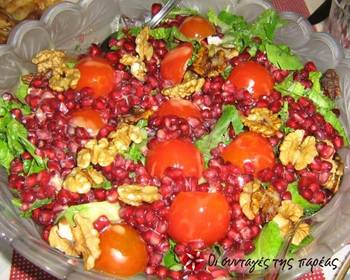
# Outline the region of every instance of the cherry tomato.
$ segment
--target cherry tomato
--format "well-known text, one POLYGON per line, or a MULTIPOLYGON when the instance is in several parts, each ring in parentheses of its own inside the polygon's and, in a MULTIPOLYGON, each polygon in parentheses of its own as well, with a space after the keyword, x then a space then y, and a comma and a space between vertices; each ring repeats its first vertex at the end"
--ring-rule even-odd
POLYGON ((181 192, 176 196, 169 209, 168 220, 169 225, 168 229, 168 233, 175 241, 183 243, 198 240, 202 240, 206 245, 210 245, 224 238, 225 237, 229 226, 229 222, 231 217, 229 203, 223 194, 219 193, 193 192, 181 192))
POLYGON ((255 169, 255 175, 261 170, 267 168, 272 168, 274 164, 275 160, 273 149, 271 145, 268 140, 259 133, 251 132, 243 132, 236 137, 223 151, 222 155, 224 160, 225 160, 240 168, 244 172, 244 163, 252 163, 255 169))
POLYGON ((273 88, 274 82, 272 77, 265 67, 256 62, 251 61, 245 62, 238 65, 233 69, 228 79, 238 88, 247 90, 251 93, 254 98, 258 98, 260 96, 265 95, 269 95, 273 88))
POLYGON ((148 260, 146 245, 144 241, 136 230, 131 227, 131 226, 123 224, 117 224, 108 228, 100 234, 100 244, 101 254, 96 261, 94 268, 99 271, 119 276, 131 276, 144 271, 148 260))
POLYGON ((156 115, 161 117, 169 115, 172 115, 183 118, 197 118, 201 120, 202 118, 199 108, 193 103, 187 100, 181 99, 172 99, 163 103, 160 107, 156 113, 156 115))
POLYGON ((95 97, 108 95, 114 87, 115 83, 115 75, 114 70, 110 63, 105 59, 97 57, 87 57, 81 60, 80 60, 76 67, 80 70, 80 78, 77 86, 77 90, 81 90, 83 88, 88 87, 92 89, 95 97))
POLYGON ((106 124, 102 118, 99 112, 95 111, 91 109, 84 109, 77 111, 73 112, 70 120, 70 124, 74 126, 81 127, 85 128, 91 135, 92 136, 96 136, 101 128, 103 128, 106 124))
POLYGON ((188 43, 184 43, 169 51, 165 56, 161 62, 160 67, 160 72, 163 79, 171 82, 175 85, 181 82, 187 68, 187 65, 192 56, 193 49, 192 44, 188 43))
POLYGON ((190 141, 181 139, 172 139, 167 141, 159 142, 155 143, 153 147, 148 151, 146 158, 146 168, 151 176, 161 177, 164 173, 165 170, 169 167, 174 167, 183 169, 183 174, 186 176, 190 176, 201 177, 203 169, 203 160, 201 155, 198 149, 190 141))
POLYGON ((202 39, 212 35, 215 34, 216 31, 213 25, 206 19, 200 16, 191 16, 186 18, 180 26, 179 31, 187 37, 189 38, 193 38, 201 40, 202 39))

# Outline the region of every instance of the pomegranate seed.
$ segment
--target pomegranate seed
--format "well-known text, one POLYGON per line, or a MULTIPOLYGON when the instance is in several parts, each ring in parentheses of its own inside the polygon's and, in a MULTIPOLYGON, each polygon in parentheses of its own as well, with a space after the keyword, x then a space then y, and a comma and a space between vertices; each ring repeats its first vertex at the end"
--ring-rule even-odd
POLYGON ((151 7, 151 12, 152 16, 155 16, 162 8, 162 4, 158 3, 153 3, 151 7))
POLYGON ((102 215, 95 221, 94 221, 93 225, 95 229, 99 232, 101 232, 110 225, 110 222, 106 215, 102 215))

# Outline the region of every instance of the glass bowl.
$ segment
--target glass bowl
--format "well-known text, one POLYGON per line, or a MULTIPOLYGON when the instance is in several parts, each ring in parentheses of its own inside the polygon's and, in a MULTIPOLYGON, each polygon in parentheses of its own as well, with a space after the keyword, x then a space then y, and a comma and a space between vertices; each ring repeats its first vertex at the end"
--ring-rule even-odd
MULTIPOLYGON (((117 28, 119 23, 119 15, 123 14, 131 18, 144 19, 148 16, 147 12, 154 0, 106 0, 102 1, 94 0, 81 0, 77 3, 63 2, 47 10, 39 21, 26 21, 18 25, 11 33, 7 45, 0 45, 0 92, 13 89, 19 81, 21 75, 34 70, 33 66, 30 62, 32 56, 43 49, 50 48, 62 49, 72 53, 76 53, 83 50, 92 42, 101 42, 106 36, 117 28)), ((7 173, 1 169, 0 174, 0 238, 4 239, 15 249, 29 260, 49 273, 61 279, 111 279, 110 277, 93 272, 84 271, 80 260, 68 257, 50 247, 41 240, 39 230, 31 220, 22 219, 11 203, 12 196, 7 187, 7 173)), ((341 114, 342 121, 348 134, 350 130, 350 59, 345 59, 343 49, 331 36, 325 33, 316 33, 305 19, 295 13, 285 12, 280 14, 287 21, 287 25, 280 29, 277 34, 276 42, 288 44, 304 61, 313 60, 321 71, 331 68, 335 68, 340 76, 342 95, 337 101, 341 114)), ((299 251, 297 257, 301 258, 306 257, 330 257, 347 243, 349 243, 350 227, 348 220, 350 213, 350 152, 346 147, 341 153, 345 166, 345 172, 341 188, 328 205, 311 218, 312 226, 312 235, 316 238, 310 245, 299 251)), ((206 12, 208 8, 219 10, 229 7, 232 11, 245 17, 248 21, 252 21, 264 10, 271 7, 270 3, 262 0, 247 0, 243 1, 225 0, 209 0, 205 1, 185 0, 180 5, 197 8, 202 12, 206 12)), ((294 279, 311 268, 294 266, 292 270, 281 272, 281 279, 294 279)), ((139 275, 131 279, 144 279, 145 275, 139 275)))

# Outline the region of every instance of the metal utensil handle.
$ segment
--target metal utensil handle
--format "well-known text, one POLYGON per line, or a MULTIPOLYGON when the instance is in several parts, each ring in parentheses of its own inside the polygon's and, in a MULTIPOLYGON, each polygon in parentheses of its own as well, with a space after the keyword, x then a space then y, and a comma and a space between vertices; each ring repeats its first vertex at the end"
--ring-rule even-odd
POLYGON ((157 14, 146 24, 151 28, 153 28, 157 25, 165 18, 175 5, 176 5, 182 0, 169 0, 157 14))

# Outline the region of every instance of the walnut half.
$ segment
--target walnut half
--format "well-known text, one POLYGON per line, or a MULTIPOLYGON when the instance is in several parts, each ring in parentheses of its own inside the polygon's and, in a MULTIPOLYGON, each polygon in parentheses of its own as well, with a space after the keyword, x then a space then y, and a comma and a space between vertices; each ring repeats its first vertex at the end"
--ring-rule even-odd
POLYGON ((77 257, 77 256, 83 255, 84 265, 85 269, 90 270, 95 266, 95 260, 100 256, 101 252, 99 246, 100 240, 98 231, 94 228, 92 223, 87 219, 83 217, 78 214, 77 213, 74 217, 75 226, 70 225, 66 222, 62 221, 57 225, 53 226, 50 231, 48 240, 51 247, 55 248, 67 254, 68 255, 77 257))
POLYGON ((118 187, 117 192, 118 190, 119 200, 127 204, 134 206, 138 206, 142 204, 143 202, 152 203, 161 199, 161 195, 160 195, 157 187, 153 186, 130 185, 129 185, 123 185, 118 187))
POLYGON ((259 213, 260 205, 260 200, 262 199, 263 195, 261 187, 259 182, 254 181, 249 183, 244 186, 241 194, 240 195, 239 202, 242 210, 244 214, 249 220, 253 220, 258 213, 259 213))
POLYGON ((280 147, 280 155, 279 157, 283 165, 292 164, 296 170, 301 170, 307 167, 308 164, 312 163, 314 159, 318 154, 316 147, 316 141, 315 137, 311 136, 304 137, 305 131, 303 130, 296 130, 296 131, 289 133, 284 139, 280 147))

